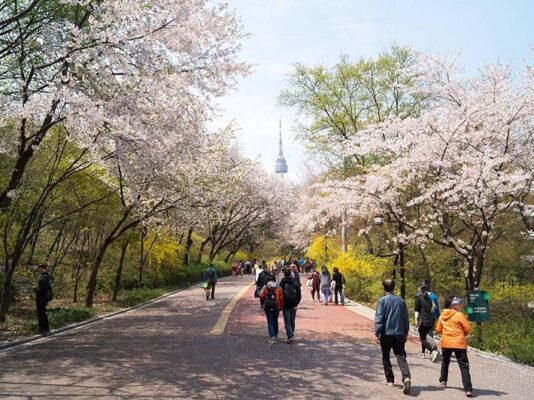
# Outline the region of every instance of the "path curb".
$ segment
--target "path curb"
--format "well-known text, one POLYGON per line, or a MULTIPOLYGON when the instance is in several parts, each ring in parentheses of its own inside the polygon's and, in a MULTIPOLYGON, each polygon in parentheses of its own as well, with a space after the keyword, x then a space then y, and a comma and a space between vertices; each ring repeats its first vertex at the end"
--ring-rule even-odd
POLYGON ((87 320, 61 327, 51 331, 47 336, 40 335, 36 335, 0 345, 0 353, 10 351, 22 346, 57 335, 72 330, 88 325, 90 325, 103 320, 115 317, 133 310, 139 308, 149 305, 186 289, 194 287, 196 285, 191 285, 173 291, 143 303, 138 304, 131 307, 94 317, 87 320))

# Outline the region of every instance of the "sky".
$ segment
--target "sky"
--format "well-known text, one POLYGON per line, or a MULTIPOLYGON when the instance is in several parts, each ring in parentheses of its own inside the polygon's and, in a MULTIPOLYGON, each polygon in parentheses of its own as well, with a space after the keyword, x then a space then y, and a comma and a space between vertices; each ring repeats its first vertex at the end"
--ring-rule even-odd
POLYGON ((277 105, 277 98, 282 90, 288 88, 287 75, 296 63, 333 66, 343 54, 353 60, 374 57, 394 44, 413 47, 419 51, 455 56, 460 52, 460 63, 468 74, 475 75, 480 67, 488 63, 510 64, 519 71, 525 61, 532 62, 534 57, 534 0, 528 0, 388 0, 227 0, 230 9, 234 9, 249 36, 244 40, 239 59, 253 64, 253 73, 237 81, 236 89, 217 101, 222 110, 214 125, 220 128, 231 122, 237 127, 237 139, 244 156, 261 161, 266 170, 273 171, 278 152, 279 119, 281 120, 285 155, 289 171, 286 178, 298 184, 306 175, 304 164, 307 158, 303 145, 296 140, 292 132, 296 119, 295 110, 277 105))

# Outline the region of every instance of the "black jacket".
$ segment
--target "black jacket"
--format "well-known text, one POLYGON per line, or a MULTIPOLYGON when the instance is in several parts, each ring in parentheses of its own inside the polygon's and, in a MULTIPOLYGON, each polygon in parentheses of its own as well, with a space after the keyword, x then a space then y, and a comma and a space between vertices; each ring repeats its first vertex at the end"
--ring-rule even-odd
POLYGON ((49 285, 50 285, 50 277, 48 273, 49 272, 45 272, 41 274, 39 278, 38 283, 36 290, 36 297, 40 302, 44 302, 47 303, 48 301, 47 293, 49 285))
POLYGON ((332 278, 334 282, 335 280, 335 286, 337 290, 342 289, 343 284, 345 283, 345 280, 343 276, 340 272, 334 272, 332 278))
POLYGON ((415 301, 415 305, 414 310, 419 313, 417 324, 420 326, 430 327, 433 326, 434 320, 432 316, 432 307, 433 303, 429 296, 425 298, 423 294, 416 296, 415 301))
POLYGON ((284 309, 296 307, 300 303, 301 299, 301 290, 300 286, 296 283, 293 277, 284 277, 280 282, 280 286, 281 286, 283 293, 286 286, 287 285, 294 285, 294 286, 296 290, 297 300, 296 304, 287 304, 286 301, 285 297, 284 299, 284 309))

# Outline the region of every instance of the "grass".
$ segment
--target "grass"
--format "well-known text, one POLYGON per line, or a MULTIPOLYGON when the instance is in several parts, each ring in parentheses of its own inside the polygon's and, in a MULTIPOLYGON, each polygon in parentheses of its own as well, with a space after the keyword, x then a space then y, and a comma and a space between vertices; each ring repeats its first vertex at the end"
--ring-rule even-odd
POLYGON ((131 307, 148 301, 161 296, 171 291, 176 289, 175 287, 173 288, 148 288, 134 289, 123 293, 119 300, 118 299, 118 304, 123 307, 131 307))

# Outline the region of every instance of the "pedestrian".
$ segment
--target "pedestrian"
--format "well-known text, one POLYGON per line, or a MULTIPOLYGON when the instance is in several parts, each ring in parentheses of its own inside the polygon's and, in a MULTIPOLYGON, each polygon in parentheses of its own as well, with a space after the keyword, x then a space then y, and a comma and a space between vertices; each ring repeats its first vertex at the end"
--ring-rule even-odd
POLYGON ((465 393, 467 397, 473 397, 472 388, 467 351, 467 337, 471 331, 471 326, 464 314, 458 310, 463 299, 454 296, 450 296, 445 299, 444 305, 444 309, 439 318, 436 325, 436 330, 441 336, 442 360, 440 380, 440 388, 446 388, 448 379, 448 373, 451 355, 453 351, 460 369, 462 381, 465 393))
POLYGON ((211 294, 211 300, 213 300, 214 299, 215 287, 218 277, 217 271, 212 263, 211 263, 205 272, 204 276, 204 280, 207 284, 206 291, 206 300, 210 300, 210 292, 211 294))
POLYGON ((36 310, 39 328, 41 334, 46 334, 50 331, 48 318, 46 309, 48 302, 52 300, 51 278, 47 270, 47 264, 40 264, 34 269, 40 274, 37 285, 34 289, 36 300, 36 310))
POLYGON ((270 280, 276 281, 275 277, 274 276, 269 270, 267 267, 263 267, 260 272, 258 276, 258 278, 256 282, 256 288, 258 295, 258 297, 260 297, 260 305, 263 309, 264 301, 259 294, 261 293, 261 291, 267 284, 270 280))
POLYGON ((283 293, 279 284, 274 280, 274 276, 270 275, 269 280, 266 285, 264 285, 260 292, 260 300, 263 301, 263 309, 266 315, 269 338, 269 344, 271 345, 275 344, 278 334, 278 319, 280 310, 283 310, 283 293))
MULTIPOLYGON (((284 322, 287 338, 286 343, 291 343, 294 339, 297 307, 301 300, 301 290, 300 286, 291 275, 291 270, 287 268, 283 270, 283 277, 279 283, 283 293, 283 312, 284 322)), ((294 269, 298 267, 293 264, 294 269)))
POLYGON ((338 295, 342 306, 344 305, 344 300, 343 285, 345 284, 345 280, 344 276, 340 273, 338 268, 336 266, 333 270, 334 272, 332 278, 335 283, 334 290, 335 304, 338 304, 338 295))
POLYGON ((383 287, 386 292, 384 296, 379 299, 376 310, 375 319, 375 341, 380 344, 381 348, 383 365, 386 379, 384 383, 390 386, 394 386, 394 375, 390 359, 390 353, 392 348, 396 357, 398 365, 402 375, 403 391, 404 394, 409 394, 411 387, 411 376, 406 357, 405 344, 407 340, 409 328, 409 320, 407 307, 405 301, 399 297, 394 295, 395 282, 390 279, 383 280, 383 287))
POLYGON ((296 265, 294 263, 291 267, 292 275, 295 282, 299 287, 299 288, 301 287, 300 274, 296 265))
POLYGON ((428 288, 425 284, 420 287, 421 295, 416 296, 414 309, 415 311, 415 318, 418 329, 420 341, 421 341, 421 358, 425 358, 425 350, 428 350, 431 354, 431 361, 436 362, 439 355, 436 344, 433 338, 433 332, 434 322, 432 312, 433 306, 433 302, 429 296, 428 288))
POLYGON ((331 277, 329 272, 326 266, 323 266, 322 269, 320 276, 320 288, 324 298, 324 305, 328 305, 330 294, 331 277))
POLYGON ((318 272, 317 271, 313 271, 311 277, 310 276, 311 282, 311 291, 312 301, 315 301, 315 294, 317 297, 317 301, 320 301, 320 284, 321 280, 318 272))

